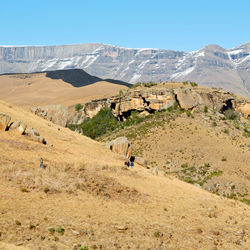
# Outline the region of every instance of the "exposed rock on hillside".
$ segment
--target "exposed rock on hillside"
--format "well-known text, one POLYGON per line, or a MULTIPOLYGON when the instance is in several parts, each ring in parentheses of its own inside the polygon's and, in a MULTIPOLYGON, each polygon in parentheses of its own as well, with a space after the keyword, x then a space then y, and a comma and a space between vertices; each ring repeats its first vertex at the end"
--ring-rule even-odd
POLYGON ((44 137, 43 137, 35 130, 32 127, 28 128, 27 129, 27 125, 23 123, 23 122, 19 120, 14 122, 10 116, 6 114, 0 113, 0 130, 11 131, 19 133, 21 135, 25 135, 29 136, 29 138, 35 141, 39 142, 43 144, 47 144, 47 143, 44 137))
POLYGON ((91 118, 98 113, 101 108, 109 107, 116 118, 121 121, 125 120, 130 116, 132 111, 136 110, 143 114, 144 112, 151 113, 168 108, 172 106, 176 105, 185 110, 192 110, 194 109, 203 110, 205 106, 214 110, 223 112, 227 109, 239 107, 239 110, 248 110, 247 108, 246 99, 238 97, 230 93, 221 91, 216 89, 211 89, 203 87, 198 87, 180 86, 175 88, 173 87, 169 88, 163 85, 150 88, 141 88, 131 89, 123 95, 106 99, 94 100, 85 104, 81 110, 70 119, 70 123, 79 124, 86 118, 91 118))
POLYGON ((14 121, 10 127, 11 130, 15 130, 20 134, 22 135, 26 133, 25 132, 27 127, 27 125, 22 123, 22 121, 18 120, 20 121, 14 121))
POLYGON ((51 121, 56 124, 65 127, 67 123, 68 117, 68 107, 61 105, 48 105, 50 106, 39 107, 35 107, 31 109, 32 112, 37 115, 42 117, 47 120, 51 121))
POLYGON ((250 117, 250 102, 246 102, 248 103, 242 103, 237 105, 236 109, 242 112, 246 118, 249 117, 250 117))
POLYGON ((131 145, 127 138, 125 137, 119 137, 115 139, 108 143, 109 148, 114 152, 119 154, 127 158, 130 158, 131 154, 131 145))
POLYGON ((8 127, 10 123, 11 119, 11 117, 5 114, 1 113, 0 114, 0 130, 7 130, 8 127))

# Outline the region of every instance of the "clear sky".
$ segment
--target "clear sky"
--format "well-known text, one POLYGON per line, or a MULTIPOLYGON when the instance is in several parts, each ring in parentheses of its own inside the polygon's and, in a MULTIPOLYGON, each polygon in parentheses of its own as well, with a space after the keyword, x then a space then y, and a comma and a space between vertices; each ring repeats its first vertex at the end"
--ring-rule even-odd
POLYGON ((90 0, 0 0, 0 45, 49 45, 91 43, 102 43, 133 48, 157 48, 187 51, 197 50, 208 44, 218 44, 225 48, 231 48, 250 41, 250 0, 90 0))

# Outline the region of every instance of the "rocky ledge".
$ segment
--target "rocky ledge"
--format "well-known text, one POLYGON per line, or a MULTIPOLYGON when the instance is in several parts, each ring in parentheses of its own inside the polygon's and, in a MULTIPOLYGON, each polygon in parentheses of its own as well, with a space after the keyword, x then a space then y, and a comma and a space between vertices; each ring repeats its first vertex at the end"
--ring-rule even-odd
POLYGON ((102 108, 109 107, 116 118, 121 121, 126 120, 130 115, 132 111, 138 111, 143 115, 166 109, 176 105, 185 110, 203 110, 205 106, 216 111, 223 112, 228 109, 236 109, 241 111, 246 117, 250 116, 250 102, 245 98, 239 97, 231 93, 222 91, 217 89, 213 89, 202 87, 191 87, 187 86, 171 87, 167 87, 167 85, 162 84, 150 88, 142 87, 128 90, 126 93, 106 99, 102 99, 94 100, 83 105, 82 109, 76 112, 74 116, 70 118, 70 122, 74 124, 80 124, 84 119, 91 118, 99 112, 102 108))
POLYGON ((29 128, 26 124, 19 120, 17 121, 12 120, 12 119, 9 115, 2 113, 0 113, 0 130, 7 131, 12 131, 17 133, 21 135, 28 136, 31 140, 42 143, 43 144, 47 144, 47 142, 44 137, 41 136, 34 128, 30 127, 29 128))

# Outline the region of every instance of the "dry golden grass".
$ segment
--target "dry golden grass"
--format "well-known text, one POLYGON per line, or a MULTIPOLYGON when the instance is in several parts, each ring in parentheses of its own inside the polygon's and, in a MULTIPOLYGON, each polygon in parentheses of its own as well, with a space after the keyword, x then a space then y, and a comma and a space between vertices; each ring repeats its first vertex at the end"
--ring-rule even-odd
POLYGON ((91 249, 198 249, 247 249, 249 245, 249 206, 239 202, 222 198, 171 177, 166 177, 161 171, 159 176, 153 176, 150 171, 137 165, 132 169, 125 169, 121 158, 107 149, 97 142, 66 129, 55 125, 17 107, 11 107, 4 102, 0 102, 0 111, 25 122, 40 132, 53 147, 40 144, 32 141, 27 137, 8 132, 0 131, 0 138, 1 142, 0 153, 0 240, 2 249, 15 249, 14 246, 19 245, 27 249, 73 249, 74 244, 87 246, 91 249), (49 226, 55 229, 59 227, 65 228, 64 235, 58 232, 52 233, 48 230, 49 226), (45 158, 46 169, 39 169, 39 157, 45 158))
POLYGON ((100 98, 107 97, 117 94, 121 90, 126 90, 127 87, 120 85, 110 83, 105 81, 97 82, 93 84, 86 86, 78 88, 74 87, 70 84, 65 82, 62 80, 57 80, 46 77, 46 73, 38 73, 36 74, 28 74, 26 79, 22 74, 20 75, 6 75, 0 76, 0 86, 1 90, 0 95, 0 99, 12 104, 16 105, 30 108, 36 106, 41 106, 53 104, 60 104, 68 106, 86 102, 96 98, 100 98))

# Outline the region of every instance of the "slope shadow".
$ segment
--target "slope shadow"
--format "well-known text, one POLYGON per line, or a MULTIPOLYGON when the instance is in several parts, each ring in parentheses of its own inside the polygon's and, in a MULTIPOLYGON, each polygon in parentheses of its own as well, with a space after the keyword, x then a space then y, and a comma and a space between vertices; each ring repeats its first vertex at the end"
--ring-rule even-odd
POLYGON ((103 79, 89 74, 83 70, 81 69, 69 69, 67 70, 66 70, 45 71, 46 75, 46 77, 48 77, 52 79, 60 79, 70 84, 75 87, 81 87, 86 86, 102 81, 106 81, 111 83, 125 86, 130 87, 133 85, 122 81, 110 79, 103 79))

